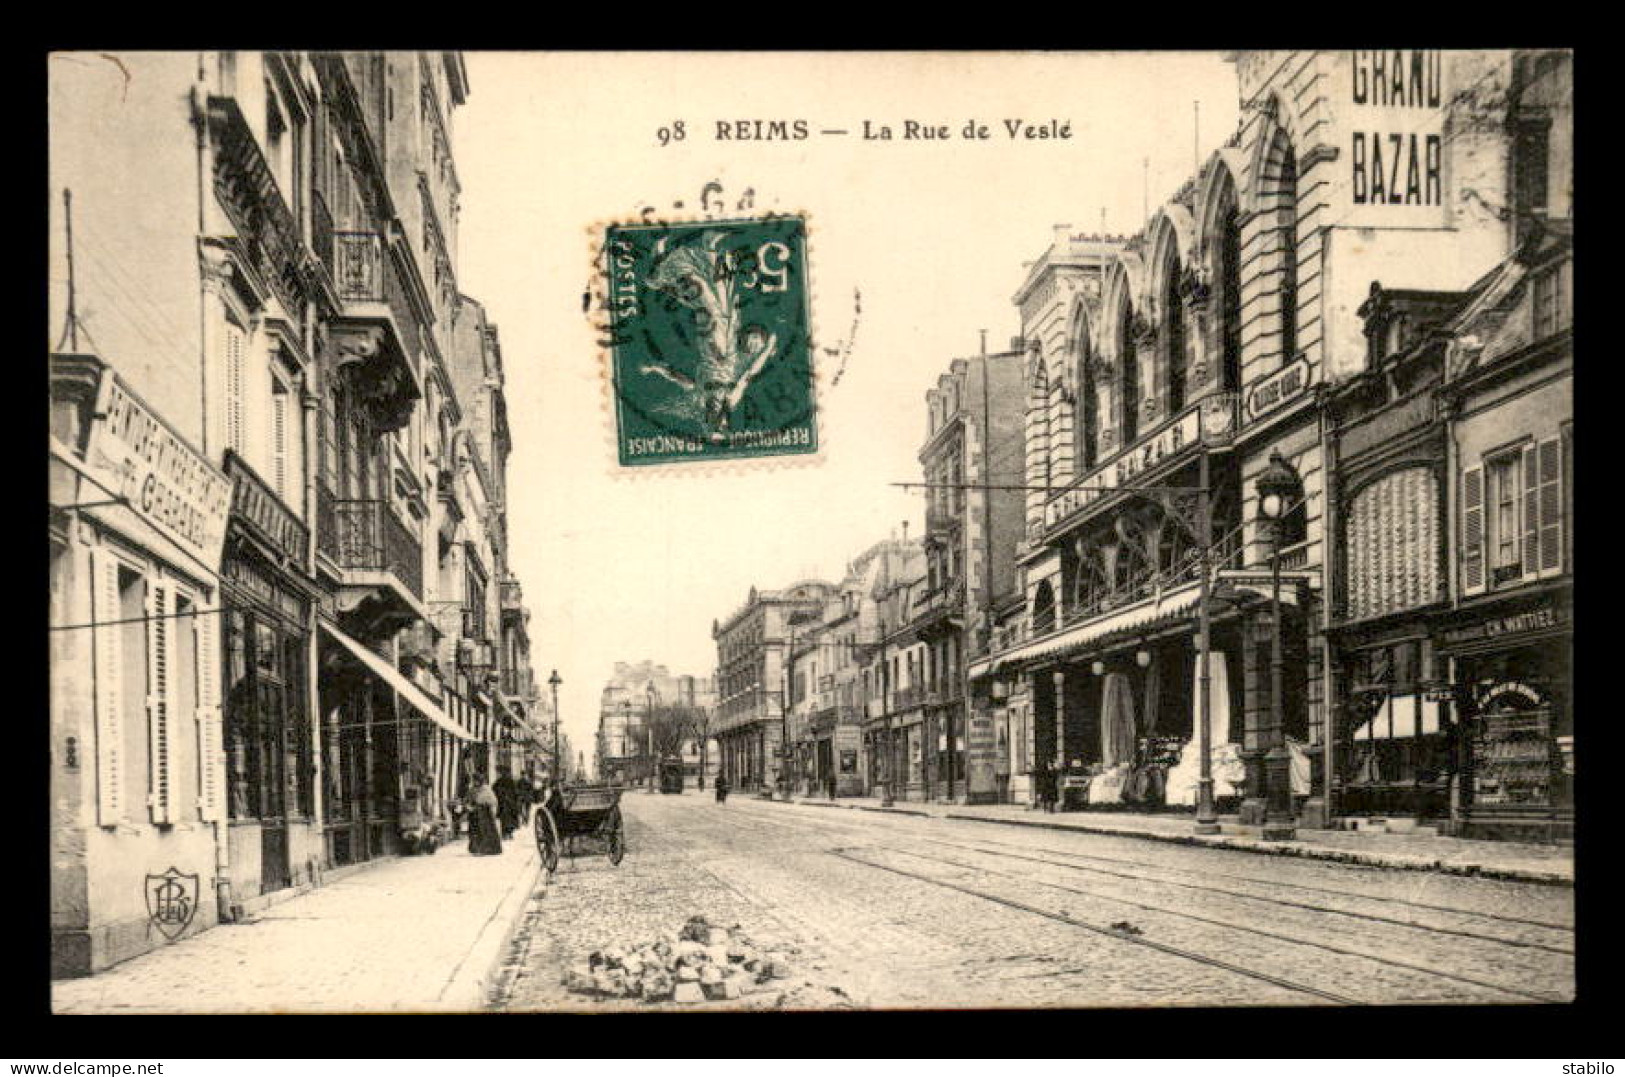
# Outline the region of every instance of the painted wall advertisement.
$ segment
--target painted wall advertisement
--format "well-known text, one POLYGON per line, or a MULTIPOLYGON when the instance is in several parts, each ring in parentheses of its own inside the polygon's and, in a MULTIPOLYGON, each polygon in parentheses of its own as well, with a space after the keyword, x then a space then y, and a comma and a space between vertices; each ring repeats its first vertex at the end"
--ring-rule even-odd
POLYGON ((1358 228, 1403 225, 1430 226, 1441 220, 1444 203, 1443 152, 1443 124, 1448 94, 1445 84, 1446 66, 1442 50, 1352 50, 1347 53, 1343 100, 1347 113, 1344 176, 1348 183, 1353 211, 1347 223, 1358 228))
POLYGON ((131 392, 110 370, 104 376, 86 453, 87 470, 101 483, 119 494, 138 515, 171 539, 204 566, 219 566, 232 495, 232 483, 131 392))
POLYGON ((994 723, 991 715, 978 714, 970 716, 967 741, 967 791, 974 796, 990 794, 996 790, 995 747, 995 736, 994 723))

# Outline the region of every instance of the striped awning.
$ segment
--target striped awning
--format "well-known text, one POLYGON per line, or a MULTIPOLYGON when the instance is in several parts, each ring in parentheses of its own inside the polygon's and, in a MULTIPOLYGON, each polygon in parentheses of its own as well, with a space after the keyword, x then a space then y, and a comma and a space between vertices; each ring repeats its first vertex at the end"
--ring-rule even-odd
POLYGON ((1106 613, 1088 621, 1021 645, 970 665, 969 676, 977 678, 1007 667, 1074 652, 1122 633, 1149 630, 1187 615, 1197 607, 1201 589, 1199 580, 1176 589, 1155 594, 1131 606, 1106 613))
POLYGON ((438 726, 462 740, 474 739, 471 733, 447 714, 445 710, 385 659, 323 618, 319 623, 322 631, 352 654, 371 672, 387 684, 412 707, 438 726))

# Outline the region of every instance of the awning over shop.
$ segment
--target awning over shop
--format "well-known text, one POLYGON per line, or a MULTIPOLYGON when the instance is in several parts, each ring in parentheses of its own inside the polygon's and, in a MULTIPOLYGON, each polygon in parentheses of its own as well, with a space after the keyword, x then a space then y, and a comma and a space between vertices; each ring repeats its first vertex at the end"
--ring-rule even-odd
POLYGON ((1385 699, 1375 715, 1356 729, 1352 738, 1357 742, 1387 739, 1399 739, 1440 733, 1440 704, 1419 694, 1404 694, 1385 699))
POLYGON ((386 660, 361 643, 322 619, 320 625, 322 631, 349 651, 371 671, 405 699, 407 703, 441 728, 462 740, 474 740, 473 735, 450 717, 441 707, 386 660))
POLYGON ((1185 615, 1196 608, 1200 594, 1200 582, 1194 582, 1184 587, 1156 595, 1129 607, 1016 648, 971 666, 969 672, 972 678, 986 675, 989 671, 1015 663, 1029 661, 1076 650, 1090 644, 1124 632, 1153 629, 1166 622, 1185 615))

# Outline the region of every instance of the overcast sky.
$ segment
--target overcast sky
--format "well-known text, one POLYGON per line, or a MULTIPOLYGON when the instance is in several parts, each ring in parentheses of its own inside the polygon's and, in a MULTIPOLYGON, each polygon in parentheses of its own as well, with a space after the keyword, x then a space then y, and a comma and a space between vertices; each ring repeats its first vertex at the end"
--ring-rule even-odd
POLYGON ((1216 54, 723 55, 469 53, 470 99, 454 120, 462 205, 458 281, 500 328, 514 454, 509 466, 511 559, 531 610, 532 658, 540 679, 558 669, 565 731, 591 764, 598 695, 615 661, 656 660, 677 673, 714 674, 712 622, 738 609, 752 585, 773 589, 807 576, 838 580, 848 559, 908 523, 912 535, 923 525, 923 496, 888 484, 919 479, 918 450, 926 431, 924 394, 953 357, 976 353, 984 328, 990 350, 1003 350, 1020 325, 1010 298, 1061 222, 1086 232, 1139 230, 1147 185, 1153 207, 1193 173, 1197 151, 1192 102, 1200 101, 1200 152, 1204 158, 1236 128, 1237 96, 1234 70, 1216 54), (805 212, 809 219, 814 334, 820 348, 851 344, 843 375, 820 353, 820 458, 810 465, 746 460, 725 474, 617 467, 606 365, 581 304, 604 223, 653 207, 674 219, 697 209, 703 186, 717 180, 731 206, 750 188, 758 211, 805 212), (804 141, 717 141, 717 120, 805 120, 812 134, 804 141), (1009 139, 1004 120, 1071 122, 1071 139, 1009 139), (947 142, 902 140, 905 120, 951 128, 947 142), (861 140, 863 121, 892 128, 892 142, 861 140), (662 148, 656 133, 682 120, 686 136, 662 148), (989 127, 986 142, 959 137, 971 119, 989 127), (854 288, 863 292, 855 333, 854 288))

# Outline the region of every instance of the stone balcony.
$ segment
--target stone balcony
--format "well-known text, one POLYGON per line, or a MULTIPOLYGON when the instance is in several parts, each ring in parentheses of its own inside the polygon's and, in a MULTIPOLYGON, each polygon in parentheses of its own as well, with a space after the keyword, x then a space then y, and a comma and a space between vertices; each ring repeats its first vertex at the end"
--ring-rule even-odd
POLYGON ((380 430, 397 430, 405 425, 422 391, 415 359, 419 337, 417 321, 400 268, 396 265, 386 236, 376 231, 348 230, 331 233, 332 273, 341 308, 328 325, 336 368, 350 371, 380 430))

